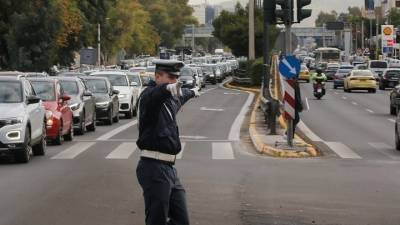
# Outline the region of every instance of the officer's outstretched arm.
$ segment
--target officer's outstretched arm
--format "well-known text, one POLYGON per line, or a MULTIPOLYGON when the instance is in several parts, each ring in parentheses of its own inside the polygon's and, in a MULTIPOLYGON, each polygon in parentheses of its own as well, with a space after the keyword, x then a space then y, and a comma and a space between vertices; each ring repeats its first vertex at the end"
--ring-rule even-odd
POLYGON ((185 88, 180 89, 182 90, 182 96, 179 97, 180 99, 181 104, 183 105, 190 99, 194 97, 195 97, 195 95, 193 91, 189 89, 185 88))

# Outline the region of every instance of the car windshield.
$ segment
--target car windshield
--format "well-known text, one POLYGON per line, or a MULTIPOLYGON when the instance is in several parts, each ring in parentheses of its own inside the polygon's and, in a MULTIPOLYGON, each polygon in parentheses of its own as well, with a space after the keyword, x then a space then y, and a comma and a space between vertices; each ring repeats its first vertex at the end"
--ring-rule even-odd
POLYGON ((85 83, 89 90, 93 93, 104 93, 104 94, 108 93, 107 82, 105 80, 99 79, 87 79, 85 83))
POLYGON ((128 84, 125 76, 124 75, 108 74, 100 74, 95 76, 104 77, 108 78, 112 85, 113 86, 128 86, 128 84))
POLYGON ((386 75, 391 76, 400 76, 400 70, 390 70, 386 72, 386 75))
POLYGON ((370 65, 371 68, 387 68, 388 66, 387 62, 383 61, 372 61, 370 65))
POLYGON ((182 69, 180 73, 180 76, 192 76, 193 74, 191 71, 191 69, 185 68, 186 69, 182 69))
POLYGON ((62 87, 62 88, 67 95, 77 95, 79 93, 79 89, 76 81, 69 81, 63 80, 61 81, 60 82, 60 83, 62 87))
POLYGON ((372 72, 368 70, 363 70, 361 71, 355 71, 353 72, 353 76, 373 76, 372 72))
POLYGON ((340 69, 352 69, 355 67, 351 66, 340 66, 340 69))
POLYGON ((347 74, 352 71, 348 69, 341 69, 337 71, 337 73, 342 74, 347 74))
POLYGON ((204 71, 208 72, 209 73, 213 73, 213 70, 211 66, 206 66, 202 67, 204 71))
POLYGON ((146 70, 146 72, 155 72, 155 67, 147 67, 146 70))
POLYGON ((54 83, 53 82, 43 81, 33 81, 31 82, 34 90, 38 97, 39 97, 44 101, 55 101, 56 99, 54 83))
POLYGON ((139 75, 132 74, 128 74, 129 81, 130 83, 135 82, 139 85, 140 83, 140 79, 139 75))
POLYGON ((17 103, 22 102, 23 96, 22 91, 22 87, 21 82, 11 81, 0 81, 0 103, 17 103))

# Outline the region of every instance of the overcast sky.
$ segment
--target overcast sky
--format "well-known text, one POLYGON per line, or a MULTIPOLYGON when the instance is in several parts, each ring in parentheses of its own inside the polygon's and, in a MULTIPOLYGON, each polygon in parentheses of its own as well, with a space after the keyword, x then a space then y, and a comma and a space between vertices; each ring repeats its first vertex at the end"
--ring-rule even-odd
MULTIPOLYGON (((363 6, 364 2, 364 0, 312 0, 312 3, 309 8, 314 10, 313 11, 312 17, 306 20, 301 24, 299 25, 304 26, 314 26, 314 22, 316 18, 320 11, 329 11, 336 10, 337 12, 341 12, 346 11, 349 6, 363 6)), ((208 4, 218 4, 222 2, 226 2, 228 0, 207 0, 208 4)), ((204 0, 189 0, 189 3, 192 4, 204 3, 206 1, 204 0)), ((249 1, 247 0, 240 0, 241 3, 246 3, 249 1)))

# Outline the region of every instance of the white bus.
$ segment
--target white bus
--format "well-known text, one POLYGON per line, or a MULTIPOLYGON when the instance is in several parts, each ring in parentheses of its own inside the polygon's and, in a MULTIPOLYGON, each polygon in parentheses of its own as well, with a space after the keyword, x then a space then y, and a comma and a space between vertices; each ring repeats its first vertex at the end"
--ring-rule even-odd
POLYGON ((324 68, 324 64, 325 65, 328 63, 339 63, 341 60, 341 50, 337 48, 322 47, 324 48, 319 48, 315 50, 315 61, 316 65, 321 67, 324 68))

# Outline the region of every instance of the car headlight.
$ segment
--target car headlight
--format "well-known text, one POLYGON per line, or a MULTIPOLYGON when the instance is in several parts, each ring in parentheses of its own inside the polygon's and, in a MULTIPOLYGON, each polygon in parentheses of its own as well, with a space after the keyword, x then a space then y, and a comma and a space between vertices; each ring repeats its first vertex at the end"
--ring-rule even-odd
POLYGON ((193 80, 187 80, 186 83, 189 84, 193 84, 193 80))
POLYGON ((101 107, 108 107, 109 103, 110 102, 106 101, 104 102, 100 102, 96 103, 96 106, 101 107))
POLYGON ((208 75, 211 77, 212 77, 216 76, 213 74, 208 75))
POLYGON ((23 120, 18 118, 10 118, 2 120, 4 121, 5 125, 12 125, 19 124, 23 122, 23 120))
POLYGON ((75 110, 79 109, 80 105, 80 103, 75 103, 70 105, 71 110, 75 111, 75 110))
POLYGON ((121 98, 127 98, 127 94, 119 94, 118 97, 121 98))

